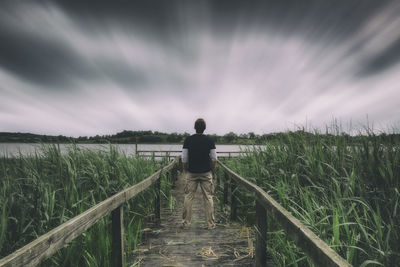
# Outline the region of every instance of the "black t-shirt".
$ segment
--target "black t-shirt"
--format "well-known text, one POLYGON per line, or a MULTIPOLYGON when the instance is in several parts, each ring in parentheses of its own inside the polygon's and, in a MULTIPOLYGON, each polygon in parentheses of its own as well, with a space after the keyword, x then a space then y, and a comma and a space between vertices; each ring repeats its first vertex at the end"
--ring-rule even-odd
POLYGON ((194 134, 194 135, 187 137, 184 142, 183 148, 188 150, 188 168, 189 172, 196 173, 202 173, 207 172, 211 170, 210 158, 209 154, 211 149, 215 149, 215 144, 213 140, 207 136, 202 134, 194 134))

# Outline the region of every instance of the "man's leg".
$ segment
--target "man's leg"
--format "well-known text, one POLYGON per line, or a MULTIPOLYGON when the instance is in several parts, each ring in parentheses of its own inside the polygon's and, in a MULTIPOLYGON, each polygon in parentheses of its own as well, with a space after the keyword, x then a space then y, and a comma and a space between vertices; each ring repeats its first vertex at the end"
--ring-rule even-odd
POLYGON ((192 205, 195 193, 197 189, 197 186, 198 182, 194 179, 193 178, 191 173, 187 173, 186 178, 186 183, 184 191, 185 195, 184 200, 183 222, 183 227, 189 227, 191 223, 192 211, 192 205))
POLYGON ((200 186, 202 191, 205 207, 205 216, 207 227, 208 229, 212 229, 215 228, 214 206, 213 205, 213 186, 212 174, 211 172, 207 172, 202 175, 200 179, 200 186))

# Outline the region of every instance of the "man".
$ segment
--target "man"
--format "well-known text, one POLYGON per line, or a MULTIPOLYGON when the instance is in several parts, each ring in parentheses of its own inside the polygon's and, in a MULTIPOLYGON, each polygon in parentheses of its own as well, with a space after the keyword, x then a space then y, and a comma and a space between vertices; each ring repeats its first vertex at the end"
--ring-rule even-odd
POLYGON ((192 214, 192 203, 198 185, 200 185, 204 201, 205 211, 206 227, 209 229, 215 229, 215 223, 213 201, 213 174, 217 159, 214 140, 203 134, 206 127, 206 122, 200 118, 195 121, 194 127, 196 131, 196 134, 190 136, 185 139, 182 152, 182 158, 183 168, 186 175, 185 196, 184 201, 183 224, 183 228, 186 229, 190 226, 192 214))

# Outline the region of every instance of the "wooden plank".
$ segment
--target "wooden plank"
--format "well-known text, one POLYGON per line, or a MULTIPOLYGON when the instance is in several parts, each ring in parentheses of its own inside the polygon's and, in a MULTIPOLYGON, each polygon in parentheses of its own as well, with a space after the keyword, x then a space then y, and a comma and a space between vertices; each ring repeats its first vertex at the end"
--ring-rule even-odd
POLYGON ((112 211, 112 236, 111 259, 111 266, 116 267, 122 267, 125 265, 124 254, 124 241, 123 243, 124 236, 123 213, 123 205, 119 206, 119 207, 112 211))
POLYGON ((177 180, 178 176, 178 167, 176 164, 171 171, 171 180, 173 183, 177 180))
MULTIPOLYGON (((159 150, 161 151, 151 150, 141 150, 137 151, 136 155, 144 157, 164 158, 166 157, 169 159, 170 157, 174 157, 174 156, 170 154, 176 153, 174 154, 179 153, 179 154, 183 151, 165 151, 159 150)), ((242 154, 247 152, 239 151, 234 151, 230 152, 226 151, 217 151, 218 157, 220 159, 224 159, 239 156, 237 155, 242 154)))
POLYGON ((254 194, 256 198, 267 211, 277 221, 287 234, 310 258, 316 266, 324 266, 328 267, 333 266, 352 266, 346 261, 310 230, 292 215, 263 190, 258 186, 246 180, 231 170, 219 161, 218 162, 231 176, 239 184, 247 189, 254 194))
POLYGON ((225 173, 224 178, 225 178, 224 181, 223 199, 223 203, 226 204, 228 204, 228 187, 229 177, 227 173, 225 173))
POLYGON ((162 173, 159 174, 159 180, 158 178, 155 182, 155 195, 156 193, 155 200, 155 216, 156 224, 160 224, 161 218, 160 214, 161 208, 161 200, 160 196, 161 186, 160 180, 162 176, 162 173))
POLYGON ((173 168, 175 164, 178 164, 179 159, 177 156, 172 162, 160 170, 156 172, 144 180, 131 187, 124 190, 121 192, 125 192, 127 200, 128 200, 139 193, 147 188, 158 179, 161 172, 161 171, 164 173, 169 171, 173 168))
POLYGON ((213 180, 215 183, 214 188, 214 192, 215 192, 219 189, 220 177, 220 172, 218 172, 215 170, 214 169, 214 174, 213 179, 215 180, 213 180))
POLYGON ((98 204, 81 214, 75 217, 23 247, 12 254, 0 260, 0 266, 34 266, 38 264, 43 260, 48 258, 67 243, 71 241, 85 231, 99 220, 106 214, 110 212, 123 203, 125 200, 125 195, 120 193, 111 198, 110 198, 98 204))
POLYGON ((165 150, 140 150, 136 152, 141 153, 182 153, 182 152, 180 149, 179 151, 177 150, 173 151, 172 149, 171 151, 165 150))
MULTIPOLYGON (((182 151, 180 150, 170 150, 172 151, 164 150, 138 150, 137 153, 170 153, 182 153, 182 151)), ((236 154, 245 153, 247 152, 239 151, 216 151, 217 154, 229 154, 227 155, 236 154)))
MULTIPOLYGON (((204 223, 192 223, 190 230, 181 229, 182 221, 183 204, 184 198, 184 188, 186 183, 183 174, 175 184, 175 188, 172 192, 174 199, 180 204, 175 206, 173 210, 163 207, 161 215, 168 216, 168 220, 163 218, 163 225, 159 227, 152 227, 152 235, 149 231, 146 238, 142 238, 142 249, 138 249, 132 257, 130 262, 127 262, 127 266, 143 266, 158 267, 165 266, 178 267, 223 266, 253 266, 253 258, 245 255, 249 252, 249 241, 253 236, 251 231, 247 233, 250 239, 244 239, 243 225, 239 223, 221 226, 217 226, 216 229, 210 230, 203 229, 204 223), (237 234, 242 231, 242 235, 237 234), (240 256, 244 258, 238 260, 240 256), (212 253, 216 253, 214 257, 212 253)), ((204 204, 201 190, 197 190, 196 194, 193 200, 192 218, 204 218, 204 204)), ((218 218, 225 216, 224 212, 216 209, 214 215, 218 218)))
POLYGON ((230 219, 232 220, 236 220, 237 218, 237 211, 236 206, 237 208, 236 199, 236 183, 234 179, 232 177, 231 180, 231 201, 230 199, 231 208, 230 219))
POLYGON ((8 266, 35 266, 52 255, 58 250, 95 224, 96 222, 131 198, 147 188, 156 180, 157 180, 161 171, 170 171, 179 160, 178 156, 177 158, 161 170, 157 171, 146 179, 139 183, 118 193, 94 206, 40 237, 11 254, 1 259, 0 260, 0 267, 8 266))
POLYGON ((265 209, 259 202, 260 201, 256 201, 256 241, 255 262, 255 266, 258 267, 262 267, 266 266, 267 260, 267 213, 265 209))

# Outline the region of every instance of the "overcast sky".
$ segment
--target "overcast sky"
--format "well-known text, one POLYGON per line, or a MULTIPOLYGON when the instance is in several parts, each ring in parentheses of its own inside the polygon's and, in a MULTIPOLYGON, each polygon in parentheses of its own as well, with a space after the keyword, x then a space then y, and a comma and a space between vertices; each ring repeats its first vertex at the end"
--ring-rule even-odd
POLYGON ((292 0, 260 1, 186 1, 17 1, 0 1, 0 131, 13 131, 76 136, 82 135, 111 134, 124 130, 148 130, 168 132, 192 132, 194 120, 200 116, 206 120, 208 133, 224 134, 232 131, 238 133, 255 132, 259 134, 281 131, 301 126, 324 128, 335 118, 342 122, 344 130, 366 124, 366 117, 375 128, 386 129, 400 126, 400 1, 367 0, 297 1, 292 0))

